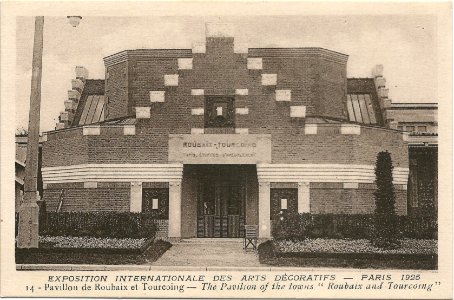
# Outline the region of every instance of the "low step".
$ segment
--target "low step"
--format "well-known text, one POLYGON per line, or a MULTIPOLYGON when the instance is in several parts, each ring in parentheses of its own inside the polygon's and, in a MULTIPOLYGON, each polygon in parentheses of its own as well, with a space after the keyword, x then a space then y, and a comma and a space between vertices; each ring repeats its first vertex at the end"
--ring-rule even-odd
POLYGON ((201 244, 205 243, 222 244, 227 244, 225 243, 234 244, 239 244, 243 243, 243 238, 191 238, 189 239, 183 239, 179 242, 182 243, 188 243, 201 244))

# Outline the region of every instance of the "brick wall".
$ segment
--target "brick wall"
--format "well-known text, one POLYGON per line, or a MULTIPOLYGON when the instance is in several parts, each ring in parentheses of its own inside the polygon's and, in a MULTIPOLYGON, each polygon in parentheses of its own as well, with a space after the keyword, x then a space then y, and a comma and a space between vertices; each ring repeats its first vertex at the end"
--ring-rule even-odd
POLYGON ((292 129, 280 127, 273 129, 272 140, 272 163, 345 163, 374 165, 378 152, 386 150, 390 152, 395 167, 408 167, 408 150, 407 146, 402 139, 402 135, 396 132, 371 128, 362 127, 360 135, 344 135, 340 134, 340 125, 330 125, 326 126, 319 126, 317 135, 304 135, 304 128, 294 128, 292 129))
POLYGON ((156 239, 167 240, 168 238, 168 220, 155 220, 154 222, 157 228, 156 236, 155 237, 156 239))
POLYGON ((47 189, 44 190, 43 196, 43 200, 46 201, 46 211, 55 211, 57 207, 62 189, 64 189, 63 198, 63 204, 61 208, 61 212, 74 211, 129 211, 130 203, 130 183, 98 183, 98 188, 94 189, 90 188, 83 188, 83 183, 66 183, 62 184, 49 184, 47 189))
MULTIPOLYGON (((191 96, 191 89, 205 89, 205 95, 234 95, 235 89, 249 89, 249 96, 237 96, 237 107, 247 106, 258 115, 266 115, 266 119, 254 118, 242 127, 264 127, 270 122, 290 123, 288 103, 276 103, 274 89, 290 89, 292 94, 292 105, 306 105, 308 115, 322 115, 346 119, 345 105, 346 87, 346 64, 328 59, 316 51, 306 52, 291 51, 282 55, 270 53, 269 49, 251 49, 248 57, 258 57, 263 59, 263 70, 247 70, 247 54, 234 54, 233 49, 234 38, 207 38, 205 54, 193 54, 193 70, 178 70, 177 59, 172 52, 168 51, 168 57, 157 56, 154 52, 148 55, 132 56, 127 61, 107 67, 109 76, 106 87, 109 91, 105 93, 109 98, 109 118, 118 117, 124 109, 124 105, 135 106, 152 106, 153 125, 160 127, 168 127, 173 125, 178 128, 189 123, 194 123, 204 126, 202 117, 190 116, 190 108, 203 106, 203 97, 191 96), (149 103, 149 91, 166 91, 166 103, 149 103), (277 74, 277 85, 271 87, 261 85, 261 73, 277 74), (166 74, 179 74, 179 83, 177 87, 164 87, 164 78, 166 74), (128 76, 123 77, 126 67, 128 76), (129 99, 123 99, 127 93, 129 99), (120 100, 126 103, 119 104, 120 100)), ((247 115, 239 118, 248 118, 247 115)), ((182 53, 182 58, 187 56, 182 53)))
POLYGON ((131 106, 128 102, 128 61, 117 64, 109 67, 106 71, 106 86, 105 95, 108 99, 107 104, 106 119, 112 119, 129 115, 132 113, 128 110, 131 106))
MULTIPOLYGON (((375 206, 374 194, 375 186, 374 184, 360 184, 358 189, 342 189, 342 183, 310 183, 310 201, 311 213, 324 214, 369 214, 374 212, 375 206)), ((403 190, 401 186, 396 186, 395 194, 396 196, 396 213, 401 215, 406 214, 406 190, 403 190)))
POLYGON ((45 167, 81 163, 166 163, 168 154, 168 134, 189 134, 192 128, 204 128, 204 116, 191 115, 191 108, 204 107, 204 96, 191 96, 191 89, 205 89, 205 95, 234 95, 236 89, 248 89, 248 96, 235 96, 235 107, 249 107, 249 115, 235 115, 236 128, 249 128, 250 134, 272 134, 272 163, 341 163, 374 164, 377 153, 383 149, 390 151, 396 166, 407 167, 407 150, 400 134, 391 131, 363 128, 360 136, 340 135, 338 125, 320 126, 318 135, 304 135, 304 122, 290 119, 290 105, 306 105, 307 115, 320 115, 346 119, 345 101, 346 93, 346 62, 338 58, 335 54, 323 49, 249 49, 249 54, 234 54, 233 49, 234 38, 207 38, 205 54, 193 54, 193 70, 178 70, 177 57, 189 57, 184 50, 159 50, 128 56, 127 61, 107 66, 106 94, 109 99, 108 109, 110 118, 133 114, 133 106, 151 106, 151 119, 139 119, 135 136, 123 136, 120 129, 102 129, 100 136, 81 137, 50 142, 45 148, 45 167), (275 89, 291 89, 291 102, 279 102, 275 100, 275 89), (277 74, 277 87, 262 86, 261 73, 277 74), (263 70, 247 70, 247 57, 263 58, 263 70), (155 90, 165 91, 165 103, 150 103, 149 92, 155 90), (165 74, 179 74, 179 84, 175 87, 164 87, 165 74))
MULTIPOLYGON (((340 135, 340 125, 336 124, 319 126, 317 135, 304 135, 304 127, 294 122, 290 126, 270 125, 259 128, 250 128, 248 133, 272 133, 272 163, 319 163, 360 164, 375 165, 377 153, 386 150, 390 152, 394 167, 408 167, 408 147, 404 142, 400 133, 384 129, 361 127, 361 135, 340 135)), ((167 163, 168 157, 168 134, 173 133, 190 133, 190 128, 183 125, 179 128, 169 124, 170 128, 158 126, 157 120, 143 119, 136 126, 136 134, 132 136, 124 136, 122 127, 114 128, 101 128, 100 136, 82 136, 82 129, 78 129, 50 134, 48 141, 43 144, 43 167, 60 166, 89 163, 167 163)), ((237 115, 237 124, 245 116, 237 115)), ((166 118, 162 114, 162 119, 166 118)))
POLYGON ((64 166, 88 163, 89 158, 88 153, 87 137, 83 135, 82 128, 75 128, 75 129, 55 131, 48 134, 48 140, 42 144, 43 150, 42 167, 64 166))

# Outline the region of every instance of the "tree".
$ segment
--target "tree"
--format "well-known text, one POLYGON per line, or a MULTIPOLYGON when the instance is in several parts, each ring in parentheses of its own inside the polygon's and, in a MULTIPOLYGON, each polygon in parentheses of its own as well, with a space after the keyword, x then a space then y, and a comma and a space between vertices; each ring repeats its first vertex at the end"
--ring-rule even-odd
POLYGON ((397 237, 398 230, 397 225, 397 216, 395 210, 395 194, 392 175, 393 167, 390 153, 386 151, 378 153, 375 170, 377 190, 374 193, 375 202, 374 223, 374 234, 372 238, 372 241, 375 246, 382 248, 395 248, 399 246, 399 243, 397 237))

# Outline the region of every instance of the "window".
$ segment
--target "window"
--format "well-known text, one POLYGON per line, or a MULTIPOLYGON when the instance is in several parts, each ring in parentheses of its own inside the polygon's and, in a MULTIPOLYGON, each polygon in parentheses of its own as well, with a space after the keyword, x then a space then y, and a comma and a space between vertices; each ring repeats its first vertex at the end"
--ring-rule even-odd
POLYGON ((216 106, 216 115, 219 116, 223 116, 223 107, 221 106, 216 106))
POLYGON ((371 97, 370 94, 347 94, 347 110, 350 121, 367 124, 377 124, 377 123, 371 97))
POLYGON ((161 219, 168 219, 169 209, 169 188, 142 188, 142 213, 153 213, 156 218, 161 219))
POLYGON ((403 131, 403 126, 397 126, 397 129, 401 131, 403 131))
POLYGON ((298 187, 291 187, 297 184, 289 183, 276 183, 275 187, 270 188, 270 221, 281 215, 281 212, 298 212, 298 187))
POLYGON ((210 96, 206 97, 205 110, 205 128, 232 128, 235 126, 234 121, 234 115, 235 117, 234 108, 233 97, 210 96))
POLYGON ((152 209, 155 210, 159 208, 158 205, 159 201, 158 198, 153 198, 152 201, 152 209))
POLYGON ((406 126, 406 131, 410 132, 414 132, 415 130, 415 126, 406 126))
POLYGON ((281 200, 281 210, 286 210, 287 208, 287 199, 283 198, 281 200))

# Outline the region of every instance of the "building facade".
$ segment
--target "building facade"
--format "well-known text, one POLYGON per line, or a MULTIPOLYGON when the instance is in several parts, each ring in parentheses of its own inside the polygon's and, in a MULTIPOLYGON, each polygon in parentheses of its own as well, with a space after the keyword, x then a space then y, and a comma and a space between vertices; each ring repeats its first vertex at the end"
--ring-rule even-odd
POLYGON ((408 136, 409 165, 408 198, 407 210, 409 215, 429 215, 436 218, 438 213, 438 120, 437 116, 438 109, 438 105, 434 103, 393 103, 386 111, 387 118, 392 120, 393 124, 400 130, 407 132, 408 136))
POLYGON ((407 214, 407 183, 409 171, 408 133, 398 130, 396 122, 385 113, 390 104, 381 66, 377 66, 371 78, 347 78, 347 55, 320 48, 251 48, 235 43, 232 27, 224 24, 206 24, 206 42, 194 44, 193 49, 154 49, 126 50, 104 58, 106 71, 104 80, 89 80, 86 69, 79 67, 55 131, 46 132, 43 147, 43 196, 48 210, 75 211, 123 211, 155 213, 159 219, 161 234, 172 238, 207 237, 240 237, 243 224, 257 224, 260 238, 271 238, 272 219, 283 209, 318 214, 366 214, 374 212, 375 166, 377 154, 381 151, 391 152, 397 214, 407 214))

